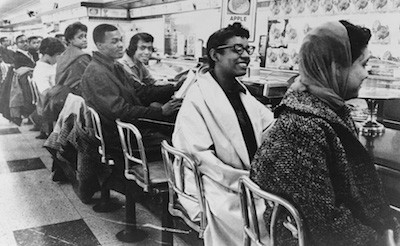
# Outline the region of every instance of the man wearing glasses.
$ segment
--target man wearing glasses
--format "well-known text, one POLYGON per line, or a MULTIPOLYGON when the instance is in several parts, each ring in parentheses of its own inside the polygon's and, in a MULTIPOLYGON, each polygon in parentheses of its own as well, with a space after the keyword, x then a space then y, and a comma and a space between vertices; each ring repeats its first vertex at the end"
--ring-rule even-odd
POLYGON ((144 66, 148 64, 148 63, 151 56, 153 52, 153 44, 154 40, 153 36, 147 33, 138 33, 131 37, 129 46, 123 56, 119 61, 123 66, 126 71, 131 75, 131 77, 141 84, 146 85, 152 85, 157 81, 151 75, 148 69, 144 66))
MULTIPOLYGON (((254 47, 248 45, 249 32, 238 23, 234 24, 219 30, 210 36, 207 43, 207 50, 210 66, 209 71, 197 76, 197 80, 190 88, 183 101, 182 106, 178 114, 173 135, 173 145, 193 156, 199 165, 199 169, 202 174, 206 203, 207 226, 204 236, 204 245, 243 245, 243 222, 241 216, 238 188, 238 179, 243 175, 249 175, 250 164, 255 152, 262 142, 264 132, 273 122, 273 113, 254 98, 236 77, 245 75, 250 60, 250 56, 254 51, 254 47)), ((195 220, 199 209, 191 202, 181 197, 179 198, 191 217, 195 220)), ((195 191, 192 176, 188 170, 185 180, 188 180, 185 187, 188 192, 195 191)), ((263 202, 257 202, 259 220, 262 220, 262 214, 265 206, 263 202)), ((266 235, 266 229, 261 227, 262 235, 266 235)))
POLYGON ((15 70, 21 67, 25 67, 34 68, 35 66, 35 61, 34 61, 32 56, 28 51, 29 48, 28 41, 25 35, 20 35, 16 37, 17 50, 14 57, 15 70))

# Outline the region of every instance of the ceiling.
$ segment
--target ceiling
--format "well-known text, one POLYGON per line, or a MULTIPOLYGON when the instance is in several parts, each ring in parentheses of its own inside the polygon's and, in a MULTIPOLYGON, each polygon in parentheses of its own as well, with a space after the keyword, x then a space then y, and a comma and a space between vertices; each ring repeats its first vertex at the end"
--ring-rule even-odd
POLYGON ((24 5, 34 3, 38 3, 41 1, 39 0, 0 0, 0 19, 1 19, 8 14, 13 10, 19 8, 24 5))

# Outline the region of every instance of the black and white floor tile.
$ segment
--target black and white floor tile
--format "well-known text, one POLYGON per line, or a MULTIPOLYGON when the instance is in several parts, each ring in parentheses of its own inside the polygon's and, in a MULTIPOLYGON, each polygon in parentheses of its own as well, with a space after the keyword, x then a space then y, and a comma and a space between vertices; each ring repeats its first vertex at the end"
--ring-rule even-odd
MULTIPOLYGON (((74 192, 70 184, 53 182, 51 178, 51 167, 52 159, 48 151, 42 147, 44 140, 34 139, 40 133, 29 131, 33 126, 24 123, 19 127, 0 116, 0 245, 15 246, 68 246, 72 245, 81 246, 95 246, 99 245, 107 246, 142 245, 162 245, 160 228, 161 224, 158 213, 151 203, 145 204, 137 204, 137 223, 148 234, 144 241, 130 244, 121 242, 116 239, 115 235, 124 228, 125 214, 125 208, 109 213, 95 213, 92 208, 94 204, 85 204, 81 202, 74 192)), ((198 239, 196 233, 190 233, 174 234, 174 245, 202 245, 202 241, 198 239)), ((123 205, 125 197, 117 192, 112 192, 111 196, 123 205)), ((184 232, 191 231, 182 222, 176 221, 177 226, 184 232)), ((100 194, 96 193, 94 197, 94 202, 99 199, 100 194)))

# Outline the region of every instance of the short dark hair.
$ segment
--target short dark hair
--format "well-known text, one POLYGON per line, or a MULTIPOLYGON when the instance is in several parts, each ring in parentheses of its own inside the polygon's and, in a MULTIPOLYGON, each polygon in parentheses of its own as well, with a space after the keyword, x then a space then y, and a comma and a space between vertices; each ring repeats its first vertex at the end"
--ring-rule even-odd
POLYGON ((365 48, 366 48, 371 37, 371 33, 370 29, 356 25, 352 24, 349 22, 345 20, 340 20, 339 22, 346 28, 348 35, 350 43, 351 49, 352 62, 353 62, 359 58, 365 48))
POLYGON ((131 37, 130 42, 128 48, 126 49, 126 53, 131 57, 134 55, 137 49, 137 45, 140 39, 141 40, 144 42, 154 42, 154 38, 151 34, 142 32, 143 33, 138 33, 131 37))
POLYGON ((63 43, 59 40, 56 38, 49 37, 42 40, 39 50, 40 53, 44 55, 47 54, 50 56, 52 56, 58 53, 62 53, 65 49, 65 47, 63 43))
MULTIPOLYGON (((213 33, 209 38, 207 42, 207 55, 209 60, 210 68, 214 68, 215 64, 215 62, 211 59, 210 55, 210 51, 211 49, 215 49, 219 46, 226 44, 226 41, 231 38, 236 36, 249 39, 249 31, 242 26, 240 22, 236 22, 232 24, 213 33)), ((216 51, 219 52, 223 52, 222 50, 220 51, 216 51)))
POLYGON ((107 32, 109 32, 114 31, 119 29, 116 26, 108 24, 100 24, 94 29, 93 34, 93 39, 95 44, 99 42, 102 43, 104 42, 105 34, 107 32))
POLYGON ((23 34, 19 35, 16 37, 16 42, 18 42, 18 40, 22 37, 27 36, 23 34))
POLYGON ((69 41, 73 39, 77 32, 80 31, 87 32, 87 26, 83 24, 80 22, 76 22, 74 23, 69 25, 65 30, 64 35, 67 42, 69 45, 69 41))
POLYGON ((32 40, 39 39, 39 36, 31 36, 27 39, 28 41, 29 44, 32 40))

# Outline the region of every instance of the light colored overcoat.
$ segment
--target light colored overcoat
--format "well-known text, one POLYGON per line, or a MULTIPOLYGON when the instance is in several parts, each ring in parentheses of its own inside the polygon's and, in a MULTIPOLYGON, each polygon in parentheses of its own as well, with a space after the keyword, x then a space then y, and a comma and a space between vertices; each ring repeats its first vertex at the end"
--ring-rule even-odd
MULTIPOLYGON (((192 85, 187 94, 177 117, 173 138, 173 145, 194 157, 199 166, 203 181, 206 200, 206 211, 208 223, 204 236, 204 245, 214 245, 218 246, 227 245, 243 245, 242 219, 238 189, 238 179, 243 175, 249 175, 250 161, 246 146, 236 114, 223 90, 209 72, 197 76, 197 81, 192 85)), ((270 110, 258 101, 246 90, 246 93, 241 93, 240 97, 251 121, 258 147, 262 143, 263 132, 273 123, 273 115, 270 110)), ((191 216, 196 217, 199 208, 189 201, 182 201, 191 216)), ((263 220, 262 213, 266 207, 262 200, 256 203, 259 207, 259 219, 263 220)), ((194 188, 187 185, 186 190, 194 188)), ((186 180, 193 178, 186 175, 186 180)), ((190 182, 194 185, 194 179, 190 182)))

